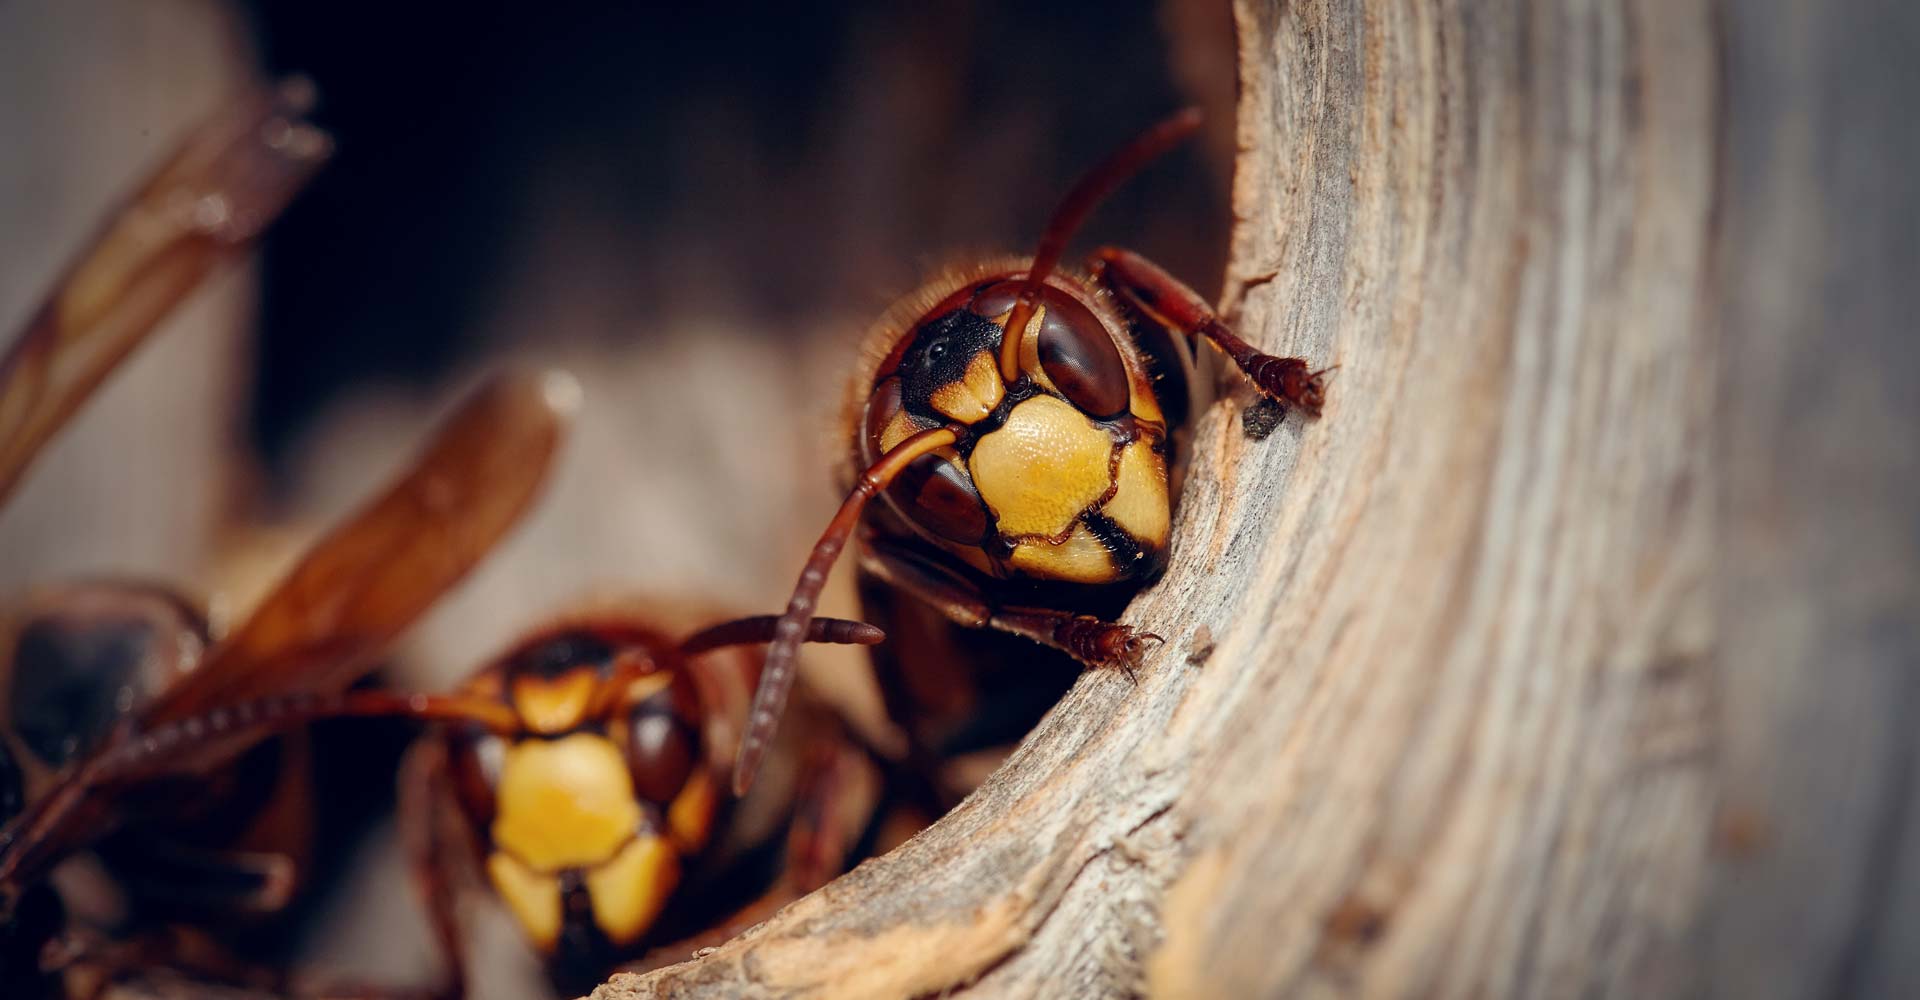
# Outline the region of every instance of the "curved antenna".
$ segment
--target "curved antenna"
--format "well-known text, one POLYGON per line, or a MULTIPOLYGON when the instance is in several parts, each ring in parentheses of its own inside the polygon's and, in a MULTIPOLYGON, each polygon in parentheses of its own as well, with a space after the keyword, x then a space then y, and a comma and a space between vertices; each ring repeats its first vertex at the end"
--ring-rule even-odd
MULTIPOLYGON (((126 774, 129 759, 159 767, 153 754, 127 748, 163 732, 188 736, 220 717, 220 709, 249 702, 288 711, 318 711, 376 664, 379 651, 479 563, 531 507, 555 460, 580 397, 579 385, 562 372, 498 375, 470 394, 388 489, 317 542, 247 618, 137 716, 115 729, 114 740, 77 765, 46 795, 0 830, 0 899, 76 843, 85 843, 111 821, 98 785, 126 774)), ((255 732, 173 748, 164 757, 169 771, 194 771, 232 759, 266 734, 255 732)))
POLYGON ((433 694, 370 690, 327 693, 293 693, 222 705, 203 715, 161 724, 119 744, 90 764, 90 785, 114 784, 194 771, 200 752, 219 747, 227 741, 244 739, 250 743, 312 722, 348 718, 401 718, 423 723, 454 722, 473 724, 505 737, 520 731, 521 722, 513 708, 494 697, 461 693, 433 694))
POLYGON ((1031 319, 1045 278, 1054 270, 1068 243, 1095 206, 1148 163, 1162 155, 1196 132, 1203 121, 1200 109, 1191 106, 1158 123, 1094 167, 1077 182, 1050 217, 1004 330, 999 358, 1000 375, 1009 386, 1019 377, 1020 345, 1027 322, 1031 319))
POLYGON ((733 774, 734 794, 743 796, 750 787, 773 736, 796 675, 798 649, 806 637, 812 614, 829 572, 850 537, 866 503, 916 459, 957 442, 961 431, 953 426, 925 429, 903 440, 863 472, 816 545, 804 567, 786 609, 773 627, 773 638, 750 709, 733 774))
MULTIPOLYGON (((680 650, 683 655, 694 656, 725 647, 769 642, 775 638, 779 615, 758 615, 726 621, 701 630, 683 641, 680 650)), ((811 619, 803 642, 851 645, 874 645, 884 641, 885 632, 876 626, 858 621, 823 617, 811 619)))
POLYGON ((313 722, 341 718, 398 717, 420 722, 460 722, 478 725, 496 734, 511 735, 519 730, 519 719, 512 709, 497 699, 465 694, 435 695, 379 691, 355 691, 340 693, 297 693, 271 696, 221 705, 205 714, 167 722, 124 736, 74 767, 0 833, 0 896, 24 883, 23 873, 36 874, 59 860, 63 834, 94 830, 108 810, 110 793, 128 785, 160 778, 200 773, 213 761, 231 760, 244 750, 271 736, 313 722))

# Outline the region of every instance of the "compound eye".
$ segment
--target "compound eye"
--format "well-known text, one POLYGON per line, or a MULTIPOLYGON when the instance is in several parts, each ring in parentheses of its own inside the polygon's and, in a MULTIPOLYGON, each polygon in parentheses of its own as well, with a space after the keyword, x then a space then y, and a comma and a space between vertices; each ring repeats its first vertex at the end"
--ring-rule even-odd
POLYGON ((1047 311, 1039 333, 1038 356, 1045 374, 1075 407, 1096 418, 1116 417, 1128 408, 1130 400, 1130 381, 1123 358, 1103 322, 1085 306, 1065 294, 1049 294, 1042 297, 1047 311))
POLYGON ((615 655, 614 648, 608 640, 587 630, 573 630, 542 637, 509 655, 506 666, 506 672, 510 682, 524 678, 551 680, 583 667, 603 671, 615 655))
POLYGON ((675 689, 668 686, 632 707, 627 719, 626 754, 636 793, 646 800, 655 803, 669 803, 685 785, 697 761, 698 745, 692 730, 675 711, 675 689))
POLYGON ((922 527, 940 537, 963 544, 976 545, 983 542, 988 531, 988 515, 983 501, 967 473, 940 455, 930 454, 915 460, 897 479, 889 489, 895 504, 922 527))
POLYGON ((29 751, 55 767, 96 746, 119 720, 196 663, 205 645, 205 625, 193 611, 168 594, 144 587, 109 584, 82 584, 48 594, 23 620, 14 636, 9 702, 12 725, 29 751))

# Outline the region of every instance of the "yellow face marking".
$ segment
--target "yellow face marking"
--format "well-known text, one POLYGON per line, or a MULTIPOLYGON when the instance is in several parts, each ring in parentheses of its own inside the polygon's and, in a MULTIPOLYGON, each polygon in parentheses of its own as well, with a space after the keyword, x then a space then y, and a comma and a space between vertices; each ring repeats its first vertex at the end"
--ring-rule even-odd
POLYGON ((535 872, 505 853, 495 852, 488 856, 486 867, 492 884, 533 944, 543 951, 551 950, 557 940, 562 921, 562 908, 559 882, 555 877, 535 872))
MULTIPOLYGON (((1038 338, 1048 312, 1046 304, 1037 302, 1021 336, 1020 358, 1022 370, 1041 379, 1046 379, 1038 358, 1038 338)), ((1013 309, 1009 309, 988 318, 1004 331, 1011 319, 1013 309)))
MULTIPOLYGON (((1020 363, 1022 372, 1050 394, 1060 392, 1040 361, 1038 353, 1039 334, 1048 311, 1044 305, 1036 306, 1034 314, 1022 336, 1020 355, 1020 363)), ((1004 328, 1011 317, 1011 310, 994 318, 995 322, 1004 328)))
POLYGON ((591 702, 599 683, 598 672, 589 667, 579 667, 552 678, 524 675, 514 678, 511 687, 513 708, 527 727, 538 733, 555 733, 564 732, 578 725, 591 702))
POLYGON ((1110 553, 1084 525, 1076 525, 1064 543, 1056 544, 1042 542, 1024 543, 1017 546, 1008 559, 1015 568, 1036 577, 1082 583, 1106 583, 1117 579, 1110 553))
POLYGON ((1153 452, 1150 441, 1140 439, 1131 443, 1123 450, 1116 476, 1117 491, 1103 508, 1104 513, 1146 549, 1156 550, 1166 545, 1170 528, 1170 502, 1166 468, 1162 457, 1153 452))
POLYGON ((980 439, 970 456, 969 470, 980 494, 997 517, 1001 534, 1059 536, 1108 489, 1114 440, 1077 409, 1056 397, 1042 395, 1025 400, 1012 410, 1005 425, 980 439))
POLYGON ((982 351, 974 356, 963 375, 963 382, 972 394, 982 402, 989 410, 998 405, 1004 395, 1005 387, 998 370, 997 361, 992 352, 982 351))
POLYGON ((895 414, 882 431, 879 440, 880 452, 884 454, 921 429, 905 412, 901 411, 895 414))
POLYGON ((657 670, 632 680, 627 686, 622 699, 623 704, 632 705, 643 701, 669 686, 674 678, 673 672, 669 670, 657 670))
POLYGON ((628 768, 618 748, 604 736, 580 732, 556 741, 527 740, 508 746, 497 789, 497 815, 491 831, 494 843, 537 871, 552 872, 562 868, 592 866, 606 861, 641 828, 642 811, 634 796, 628 768))
POLYGON ((974 423, 987 417, 1004 396, 1004 386, 997 370, 997 360, 991 352, 981 351, 970 360, 962 378, 936 389, 929 397, 930 405, 940 413, 962 423, 974 423))
POLYGON ((666 815, 668 830, 683 851, 692 852, 704 846, 710 833, 715 804, 711 777, 705 769, 697 769, 690 776, 682 789, 667 808, 666 815))
POLYGON ((595 923, 614 945, 627 945, 636 940, 650 927, 677 885, 679 876, 678 855, 665 840, 656 836, 643 836, 632 841, 610 861, 586 873, 585 882, 590 895, 595 923))
POLYGON ((1152 377, 1142 364, 1128 364, 1130 412, 1138 419, 1164 426, 1166 419, 1159 405, 1154 389, 1152 377))

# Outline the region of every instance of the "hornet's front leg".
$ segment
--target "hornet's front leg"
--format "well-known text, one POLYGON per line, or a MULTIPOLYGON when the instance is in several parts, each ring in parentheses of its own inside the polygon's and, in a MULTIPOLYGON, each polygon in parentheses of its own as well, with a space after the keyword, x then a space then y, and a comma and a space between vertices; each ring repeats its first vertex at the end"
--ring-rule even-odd
POLYGON ((975 585, 942 566, 906 548, 878 539, 868 539, 860 548, 861 567, 881 581, 898 588, 933 607, 964 628, 987 628, 1021 636, 1064 652, 1089 668, 1119 668, 1131 675, 1150 647, 1164 641, 1157 635, 1135 631, 1131 626, 1105 621, 1093 616, 1054 609, 998 605, 975 585))
POLYGON ((1227 328, 1207 303, 1193 290, 1141 255, 1114 246, 1097 250, 1089 266, 1096 281, 1164 327, 1191 337, 1203 337, 1228 356, 1262 392, 1285 407, 1296 407, 1310 416, 1319 416, 1325 400, 1324 376, 1332 369, 1311 370, 1305 359, 1270 355, 1258 351, 1227 328))

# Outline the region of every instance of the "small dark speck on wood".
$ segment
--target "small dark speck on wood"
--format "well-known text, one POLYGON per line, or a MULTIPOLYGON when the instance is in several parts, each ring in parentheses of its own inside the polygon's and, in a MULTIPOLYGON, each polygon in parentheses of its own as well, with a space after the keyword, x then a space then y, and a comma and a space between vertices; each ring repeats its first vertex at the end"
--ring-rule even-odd
POLYGON ((1387 928, 1388 916, 1383 910, 1363 899, 1351 896, 1334 909, 1326 919, 1325 930, 1328 937, 1335 942, 1364 946, 1370 945, 1377 941, 1387 928))
POLYGON ((1282 405, 1262 395, 1242 411, 1243 427, 1248 438, 1255 441, 1263 440, 1270 436, 1283 420, 1286 412, 1282 405))
POLYGON ((1196 666, 1203 664, 1214 653, 1215 645, 1209 626, 1202 624, 1194 630, 1186 659, 1188 664, 1196 666))

